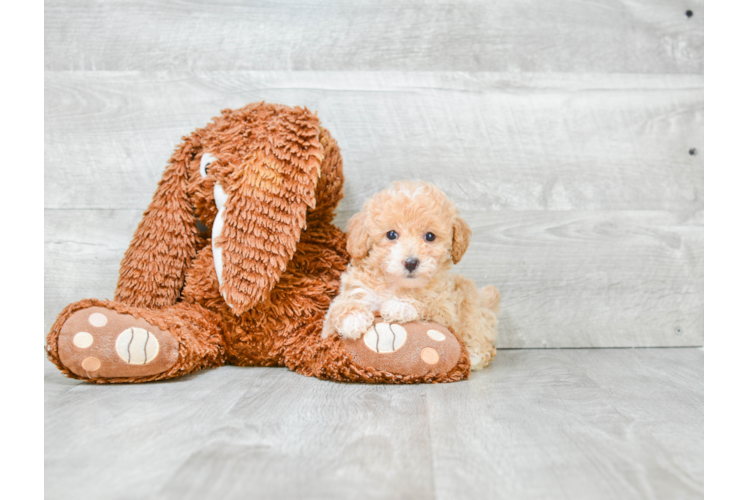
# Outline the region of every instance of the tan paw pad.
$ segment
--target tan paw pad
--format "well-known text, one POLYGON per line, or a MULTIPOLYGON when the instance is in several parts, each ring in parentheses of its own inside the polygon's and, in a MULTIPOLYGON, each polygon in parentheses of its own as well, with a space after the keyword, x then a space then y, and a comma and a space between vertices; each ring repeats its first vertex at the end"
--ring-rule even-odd
POLYGON ((445 334, 437 330, 431 329, 427 330, 427 335, 433 340, 440 342, 444 341, 446 337, 445 334))
POLYGON ((99 359, 95 357, 87 357, 81 361, 81 367, 88 372, 95 372, 101 367, 101 363, 99 359))
POLYGON ((94 339, 90 333, 86 332, 78 332, 73 338, 73 343, 76 347, 81 348, 86 348, 90 347, 93 343, 94 339))
POLYGON ((423 361, 428 364, 432 365, 436 364, 439 360, 439 355, 435 349, 427 347, 421 350, 420 356, 423 361))
POLYGON ((93 313, 89 316, 88 320, 90 324, 96 327, 101 327, 105 326, 108 321, 107 317, 101 313, 93 313))

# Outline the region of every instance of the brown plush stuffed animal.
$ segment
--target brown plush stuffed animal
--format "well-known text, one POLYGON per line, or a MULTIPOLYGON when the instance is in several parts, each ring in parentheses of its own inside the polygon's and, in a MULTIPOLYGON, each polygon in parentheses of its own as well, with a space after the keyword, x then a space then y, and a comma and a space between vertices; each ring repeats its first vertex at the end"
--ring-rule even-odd
POLYGON ((66 375, 99 383, 143 382, 178 377, 200 369, 227 364, 250 366, 285 366, 304 375, 340 381, 406 383, 457 381, 469 377, 470 361, 463 343, 447 329, 434 323, 387 324, 378 321, 371 333, 355 341, 320 336, 325 314, 340 285, 339 277, 348 263, 345 235, 331 222, 343 191, 342 162, 337 144, 313 113, 305 109, 259 103, 235 110, 225 110, 213 122, 185 137, 171 158, 152 200, 123 259, 114 301, 88 299, 71 304, 61 312, 47 337, 48 358, 66 375), (210 234, 200 235, 197 220, 207 227, 210 234))

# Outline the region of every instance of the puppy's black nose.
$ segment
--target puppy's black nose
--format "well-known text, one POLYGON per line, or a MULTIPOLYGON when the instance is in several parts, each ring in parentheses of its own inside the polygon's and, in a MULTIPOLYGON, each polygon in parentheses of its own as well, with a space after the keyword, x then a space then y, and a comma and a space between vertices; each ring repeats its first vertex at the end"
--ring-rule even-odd
POLYGON ((410 257, 405 260, 404 265, 406 269, 410 272, 414 271, 417 267, 419 263, 419 259, 412 257, 410 257))

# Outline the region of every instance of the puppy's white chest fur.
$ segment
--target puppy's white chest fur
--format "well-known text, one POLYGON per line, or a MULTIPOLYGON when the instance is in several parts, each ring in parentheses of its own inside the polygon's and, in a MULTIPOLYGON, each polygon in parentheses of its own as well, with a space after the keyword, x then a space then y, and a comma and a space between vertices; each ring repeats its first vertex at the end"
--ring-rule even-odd
POLYGON ((415 321, 421 318, 418 311, 414 305, 396 298, 385 300, 380 309, 380 313, 383 319, 388 322, 394 322, 398 323, 415 321))
POLYGON ((350 296, 356 300, 367 306, 372 313, 379 312, 384 320, 390 322, 405 322, 414 321, 419 319, 419 313, 412 303, 390 295, 380 294, 373 290, 362 285, 358 285, 350 290, 350 296))

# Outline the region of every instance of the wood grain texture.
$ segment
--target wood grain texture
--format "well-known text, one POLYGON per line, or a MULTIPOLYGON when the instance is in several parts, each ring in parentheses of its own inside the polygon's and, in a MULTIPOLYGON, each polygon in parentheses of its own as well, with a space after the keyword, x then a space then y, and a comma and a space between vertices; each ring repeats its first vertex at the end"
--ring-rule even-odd
POLYGON ((701 210, 703 206, 703 76, 699 75, 521 75, 482 73, 237 72, 204 74, 47 72, 45 83, 45 208, 146 208, 167 160, 182 136, 205 124, 223 108, 241 106, 258 100, 304 105, 317 112, 341 145, 347 180, 342 210, 357 210, 369 196, 396 179, 422 178, 439 184, 463 210, 701 210), (694 146, 700 154, 687 154, 694 146))
POLYGON ((124 70, 418 70, 604 73, 703 73, 703 2, 617 0, 613 1, 549 0, 527 2, 522 0, 418 1, 380 0, 319 2, 310 0, 266 1, 224 0, 220 2, 196 1, 153 2, 145 0, 104 1, 53 0, 45 2, 45 70, 111 71, 124 70), (690 19, 684 15, 686 8, 695 12, 690 19))
POLYGON ((617 1, 395 2, 148 2, 131 0, 116 2, 49 1, 45 11, 45 330, 65 304, 84 297, 111 297, 121 257, 169 157, 182 136, 203 125, 221 109, 260 100, 305 105, 317 112, 342 147, 347 183, 337 222, 341 225, 374 193, 396 179, 420 178, 436 183, 457 203, 475 230, 473 245, 458 269, 481 284, 495 283, 504 294, 499 347, 703 345, 703 3, 617 1))
POLYGON ((52 73, 47 74, 45 136, 46 257, 45 262, 45 329, 66 304, 84 297, 111 297, 120 261, 140 216, 151 198, 167 157, 183 135, 207 122, 221 108, 264 99, 316 108, 342 146, 347 182, 337 221, 341 226, 374 192, 401 178, 422 178, 439 184, 467 216, 476 233, 470 250, 458 269, 481 284, 497 284, 504 296, 499 347, 659 346, 703 344, 703 155, 689 156, 688 148, 703 149, 703 78, 699 76, 603 75, 533 75, 434 73, 400 73, 240 72, 185 75, 154 73, 52 73))
POLYGON ((688 499, 703 498, 703 353, 702 349, 668 349, 499 351, 495 363, 466 382, 445 385, 377 386, 338 384, 300 376, 284 369, 224 367, 168 382, 137 385, 96 386, 65 378, 45 360, 45 494, 59 500, 86 498, 188 499, 192 498, 335 499, 350 498, 441 499, 490 498, 519 500, 547 498, 688 499))
POLYGON ((44 338, 63 308, 75 301, 86 298, 113 299, 119 272, 120 263, 142 216, 142 211, 136 210, 123 211, 103 210, 58 210, 45 212, 44 223, 45 250, 44 269, 44 338))
POLYGON ((435 488, 439 498, 482 498, 515 499, 565 498, 668 499, 703 498, 703 352, 695 349, 643 350, 500 351, 496 365, 486 374, 467 383, 436 387, 427 393, 434 465, 435 488))
MULTIPOLYGON (((455 271, 474 279, 479 285, 495 284, 503 294, 497 347, 609 347, 703 345, 703 212, 637 211, 592 212, 576 211, 484 211, 463 210, 463 215, 473 229, 473 242, 455 271)), ((69 303, 84 298, 111 298, 117 279, 119 264, 141 215, 141 210, 46 210, 45 218, 45 332, 49 329, 60 310, 69 303)), ((341 212, 336 222, 343 226, 352 212, 341 212)))
POLYGON ((626 212, 469 212, 464 213, 474 232, 471 247, 455 270, 472 278, 480 285, 495 284, 503 294, 497 347, 606 347, 704 345, 703 289, 703 213, 683 213, 632 211, 626 212))

